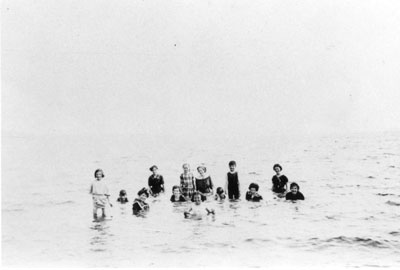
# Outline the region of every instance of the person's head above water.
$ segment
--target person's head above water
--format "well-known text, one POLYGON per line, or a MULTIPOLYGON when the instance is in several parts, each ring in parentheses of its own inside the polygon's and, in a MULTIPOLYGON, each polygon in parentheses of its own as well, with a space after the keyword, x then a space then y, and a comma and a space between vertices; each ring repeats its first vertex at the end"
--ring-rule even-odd
POLYGON ((278 171, 276 170, 282 171, 282 166, 279 164, 274 164, 273 169, 276 173, 278 171))
POLYGON ((125 190, 121 190, 119 194, 120 197, 126 196, 127 194, 125 190))
POLYGON ((234 161, 230 161, 229 164, 228 163, 231 172, 234 172, 236 167, 236 162, 234 161))
POLYGON ((290 189, 292 193, 296 194, 299 190, 300 189, 298 184, 294 182, 293 181, 290 185, 290 189))
POLYGON ((201 203, 201 196, 199 192, 195 192, 193 195, 193 200, 196 205, 200 205, 201 203))
POLYGON ((103 178, 105 177, 104 173, 102 169, 97 169, 96 171, 95 169, 94 176, 94 177, 100 179, 98 178, 103 178))
POLYGON ((251 183, 249 186, 249 190, 255 189, 255 191, 258 191, 259 189, 259 185, 255 183, 251 183))
POLYGON ((205 166, 199 166, 198 165, 197 170, 200 174, 201 172, 205 173, 207 170, 205 166))
POLYGON ((142 195, 146 195, 144 196, 149 197, 149 194, 147 188, 144 187, 137 193, 139 197, 142 197, 142 195))
POLYGON ((155 165, 152 166, 148 169, 153 172, 158 170, 158 167, 155 165))
POLYGON ((222 187, 218 187, 216 190, 216 192, 219 196, 220 195, 224 193, 224 189, 222 187))

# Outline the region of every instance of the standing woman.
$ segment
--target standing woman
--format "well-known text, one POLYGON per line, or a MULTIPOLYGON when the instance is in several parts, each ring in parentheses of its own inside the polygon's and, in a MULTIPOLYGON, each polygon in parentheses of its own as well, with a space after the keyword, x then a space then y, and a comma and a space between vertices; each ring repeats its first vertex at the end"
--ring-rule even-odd
POLYGON ((199 173, 199 178, 196 178, 196 190, 200 193, 202 201, 204 201, 206 200, 208 196, 212 196, 213 194, 213 184, 210 176, 205 176, 206 171, 206 167, 204 166, 200 166, 196 168, 199 173))
POLYGON ((153 173, 149 178, 148 181, 149 190, 151 195, 155 197, 159 195, 160 193, 165 191, 164 186, 164 181, 163 176, 157 173, 158 169, 159 168, 155 165, 154 165, 148 169, 153 173))
POLYGON ((272 177, 272 182, 273 186, 272 187, 272 191, 276 193, 280 193, 278 195, 279 197, 284 195, 285 192, 286 194, 287 189, 288 179, 286 176, 281 174, 282 169, 281 165, 277 164, 276 163, 273 167, 273 169, 276 173, 277 174, 272 177))

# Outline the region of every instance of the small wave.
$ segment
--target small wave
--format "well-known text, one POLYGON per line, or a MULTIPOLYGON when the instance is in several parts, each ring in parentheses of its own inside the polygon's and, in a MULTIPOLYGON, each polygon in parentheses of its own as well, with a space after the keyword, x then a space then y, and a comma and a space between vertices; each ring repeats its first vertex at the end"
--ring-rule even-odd
POLYGON ((249 175, 261 175, 259 173, 255 172, 249 172, 249 175))
POLYGON ((387 201, 386 204, 396 206, 400 206, 400 203, 395 202, 391 201, 387 201))
POLYGON ((366 178, 371 179, 375 179, 375 177, 373 176, 369 176, 366 178))
POLYGON ((385 196, 394 195, 396 194, 388 193, 378 193, 375 195, 381 196, 385 196))
POLYGON ((387 168, 397 168, 395 167, 397 166, 391 165, 387 168))
POLYGON ((388 233, 392 235, 395 236, 400 236, 400 232, 398 231, 395 231, 388 233))
MULTIPOLYGON (((387 244, 380 241, 374 240, 370 238, 351 237, 339 236, 340 237, 335 237, 327 239, 326 242, 332 242, 350 244, 358 244, 369 247, 383 248, 387 248, 389 247, 387 244)), ((386 240, 384 240, 384 242, 389 242, 386 240)))
POLYGON ((55 205, 59 205, 70 204, 74 204, 75 202, 71 200, 66 200, 68 201, 59 202, 55 203, 55 205))

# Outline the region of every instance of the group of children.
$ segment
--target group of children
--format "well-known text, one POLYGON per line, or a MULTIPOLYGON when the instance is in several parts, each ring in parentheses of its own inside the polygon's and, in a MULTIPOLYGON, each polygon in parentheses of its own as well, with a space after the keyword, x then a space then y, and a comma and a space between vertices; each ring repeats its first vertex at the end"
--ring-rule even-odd
MULTIPOLYGON (((186 218, 192 218, 196 219, 200 217, 200 212, 205 212, 208 214, 215 214, 214 210, 201 207, 201 202, 212 198, 214 186, 210 176, 206 176, 207 168, 204 166, 198 166, 197 170, 200 176, 196 177, 191 173, 189 164, 185 163, 183 166, 183 172, 180 177, 180 185, 174 185, 172 191, 171 202, 185 202, 189 201, 194 202, 193 206, 183 213, 186 218)), ((154 198, 160 194, 165 192, 163 176, 157 173, 159 168, 154 164, 149 170, 153 173, 148 180, 148 188, 144 187, 138 192, 138 196, 134 201, 132 207, 134 214, 141 214, 149 210, 149 204, 145 201, 151 194, 154 198)), ((107 204, 112 205, 109 200, 110 195, 106 184, 101 180, 105 177, 104 173, 101 169, 97 169, 94 174, 95 180, 91 185, 90 190, 93 200, 93 216, 96 220, 98 209, 102 209, 102 218, 107 218, 106 209, 107 204)), ((272 190, 279 197, 284 197, 288 200, 304 200, 304 196, 299 190, 299 185, 294 182, 290 184, 290 192, 287 191, 288 178, 281 174, 282 166, 276 163, 273 168, 276 174, 272 177, 272 190)), ((213 199, 220 201, 226 199, 226 194, 230 200, 239 200, 241 196, 240 189, 240 183, 235 161, 230 161, 225 183, 225 189, 218 187, 213 199)), ((259 186, 257 183, 251 183, 245 196, 246 200, 257 202, 263 200, 262 196, 258 194, 259 186)), ((125 190, 121 190, 117 201, 123 204, 128 202, 127 194, 125 190)))

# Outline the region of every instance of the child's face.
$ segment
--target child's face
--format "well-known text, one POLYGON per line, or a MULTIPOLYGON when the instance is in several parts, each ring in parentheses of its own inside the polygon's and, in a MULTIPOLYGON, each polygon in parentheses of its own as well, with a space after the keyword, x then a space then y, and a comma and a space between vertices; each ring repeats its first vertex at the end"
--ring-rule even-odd
POLYGON ((189 166, 188 165, 184 165, 183 168, 183 169, 186 174, 189 170, 189 166))
POLYGON ((291 189, 291 191, 294 195, 295 194, 299 191, 298 190, 297 186, 293 186, 291 189))
POLYGON ((100 179, 103 178, 103 172, 102 171, 98 171, 97 173, 96 171, 96 179, 100 179))
POLYGON ((144 193, 143 193, 139 196, 140 200, 145 201, 147 199, 147 195, 144 193))
POLYGON ((250 192, 253 194, 257 193, 257 192, 256 188, 250 188, 250 192))
POLYGON ((232 166, 229 166, 231 172, 234 172, 236 167, 235 165, 230 165, 232 166))
POLYGON ((176 187, 173 191, 173 195, 177 197, 180 195, 180 190, 177 188, 176 187))
POLYGON ((278 173, 281 171, 279 167, 277 165, 275 168, 274 166, 274 170, 277 174, 278 173))
POLYGON ((153 175, 156 175, 158 170, 156 169, 158 168, 153 168, 152 173, 153 171, 153 175))
POLYGON ((201 196, 199 195, 195 195, 194 198, 193 198, 196 205, 200 205, 201 203, 201 196))

